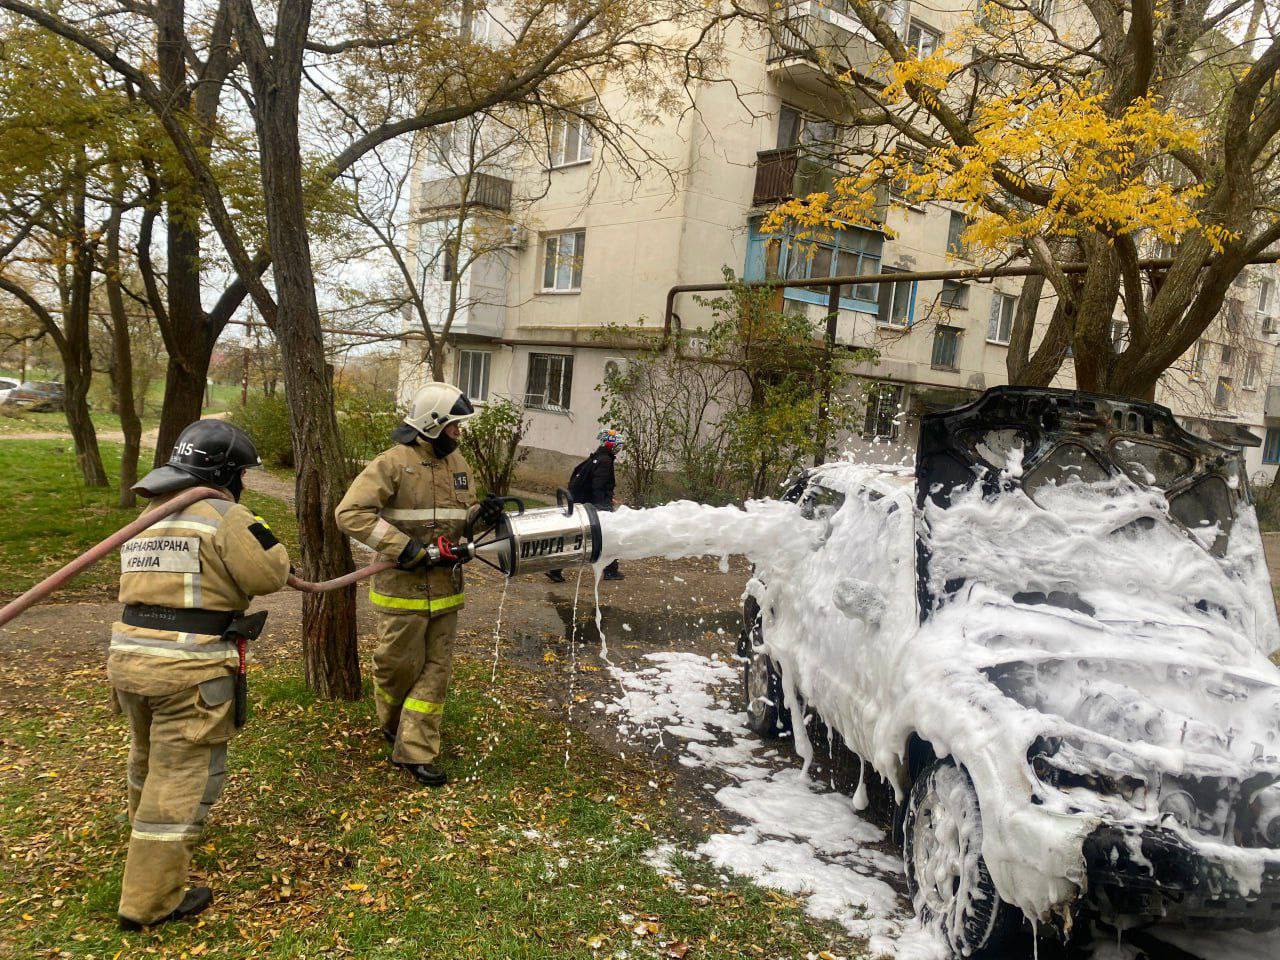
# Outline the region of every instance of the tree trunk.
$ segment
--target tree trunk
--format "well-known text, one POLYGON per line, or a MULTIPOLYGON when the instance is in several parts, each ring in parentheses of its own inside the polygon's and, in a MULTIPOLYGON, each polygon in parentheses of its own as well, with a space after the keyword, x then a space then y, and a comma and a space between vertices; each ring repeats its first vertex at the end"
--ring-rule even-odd
MULTIPOLYGON (((235 5, 236 25, 256 102, 254 116, 260 151, 260 168, 276 292, 275 334, 281 350, 285 395, 289 407, 297 470, 295 488, 304 578, 321 581, 350 571, 353 561, 347 539, 338 529, 333 514, 348 481, 337 425, 332 384, 327 369, 308 238, 299 132, 299 102, 303 49, 311 12, 308 0, 280 0, 273 47, 268 49, 249 0, 241 0, 235 5)), ((354 587, 322 594, 306 594, 303 599, 303 653, 306 682, 319 695, 353 700, 361 696, 354 587)))
POLYGON ((113 353, 113 388, 124 439, 119 481, 119 505, 123 508, 135 508, 136 496, 132 489, 137 480, 141 440, 141 422, 134 395, 132 351, 128 314, 120 284, 120 228, 121 208, 117 205, 108 224, 105 281, 107 298, 110 312, 113 353))
POLYGON ((154 460, 156 466, 166 463, 178 436, 186 426, 200 419, 209 365, 211 361, 211 350, 203 349, 205 334, 204 324, 198 324, 191 334, 200 338, 198 343, 192 343, 191 348, 176 356, 171 347, 167 363, 164 394, 154 460))
MULTIPOLYGON (((177 437, 188 424, 200 419, 213 346, 200 299, 200 213, 198 203, 189 196, 189 177, 175 166, 166 173, 168 198, 166 202, 167 315, 164 319, 164 341, 169 354, 164 395, 154 461, 157 467, 167 461, 177 437)), ((191 98, 187 82, 185 8, 183 0, 167 0, 156 5, 157 38, 156 47, 159 86, 174 110, 185 112, 190 108, 191 98)))
POLYGON ((1112 329, 1115 307, 1119 296, 1120 268, 1114 252, 1104 241, 1094 238, 1094 242, 1082 245, 1089 268, 1085 274, 1078 297, 1071 338, 1077 390, 1106 394, 1113 388, 1112 381, 1116 368, 1112 329))
POLYGON ((108 482, 89 410, 87 397, 92 378, 92 354, 90 344, 90 304, 94 259, 94 245, 86 232, 86 199, 83 179, 79 179, 77 192, 73 200, 73 235, 70 242, 71 264, 71 287, 64 317, 61 351, 64 369, 64 410, 73 441, 84 484, 89 487, 106 487, 108 482))

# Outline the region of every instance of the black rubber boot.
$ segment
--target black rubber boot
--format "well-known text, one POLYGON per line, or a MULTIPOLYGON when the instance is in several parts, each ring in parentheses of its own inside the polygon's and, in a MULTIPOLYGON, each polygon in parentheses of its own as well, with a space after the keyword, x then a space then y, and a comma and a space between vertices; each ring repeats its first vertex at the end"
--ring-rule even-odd
POLYGON ((385 728, 380 728, 381 735, 388 745, 394 746, 397 736, 396 731, 392 731, 385 728))
POLYGON ((551 570, 546 572, 547 578, 553 582, 558 583, 565 583, 565 578, 561 570, 551 570))
POLYGON ((148 924, 143 924, 123 916, 119 917, 119 927, 123 930, 136 932, 148 927, 154 927, 172 921, 188 920, 205 911, 210 905, 213 899, 212 890, 208 887, 194 887, 187 890, 178 907, 168 915, 148 924))
POLYGON ((394 765, 407 771, 420 783, 429 787, 436 788, 445 786, 448 782, 448 776, 432 764, 401 763, 393 761, 394 765))

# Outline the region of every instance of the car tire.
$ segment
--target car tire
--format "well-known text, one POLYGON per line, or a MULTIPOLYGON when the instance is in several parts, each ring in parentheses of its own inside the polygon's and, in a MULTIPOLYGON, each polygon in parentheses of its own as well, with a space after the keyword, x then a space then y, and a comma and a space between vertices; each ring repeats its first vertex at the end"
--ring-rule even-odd
POLYGON ((933 761, 914 782, 907 803, 903 827, 903 853, 909 896, 922 923, 939 931, 955 956, 973 960, 1007 957, 1006 950, 1022 928, 1022 913, 999 898, 981 853, 982 827, 977 794, 967 773, 949 760, 933 761))
POLYGON ((775 665, 762 648, 762 629, 756 605, 749 600, 744 610, 744 627, 739 643, 738 653, 743 666, 743 699, 748 729, 763 739, 776 738, 789 728, 789 716, 784 713, 781 678, 775 665))

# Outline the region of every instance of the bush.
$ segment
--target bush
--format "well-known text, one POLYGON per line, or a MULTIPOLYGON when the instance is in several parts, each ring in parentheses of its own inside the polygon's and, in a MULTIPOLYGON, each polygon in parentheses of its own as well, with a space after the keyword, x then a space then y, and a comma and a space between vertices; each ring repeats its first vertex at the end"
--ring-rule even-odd
POLYGON ((1264 532, 1271 532, 1280 531, 1280 490, 1271 483, 1266 483, 1253 486, 1255 506, 1260 528, 1264 532))
POLYGON ((528 451, 520 451, 519 447, 528 426, 523 406, 506 399, 492 398, 481 412, 468 421, 463 430, 460 442, 461 450, 477 476, 484 491, 499 496, 508 495, 516 465, 525 459, 528 451))
POLYGON ((294 454, 288 408, 282 395, 269 396, 252 393, 244 405, 235 407, 229 412, 228 420, 248 433, 254 442, 264 463, 269 466, 292 468, 294 464, 294 454))
POLYGON ((391 445, 391 432, 403 419, 396 409, 391 392, 365 387, 345 387, 339 389, 336 399, 339 426, 344 451, 353 474, 361 469, 364 462, 372 459, 391 445))
MULTIPOLYGON (((336 397, 337 417, 344 453, 352 473, 360 469, 360 465, 390 447, 390 433, 400 419, 388 392, 364 389, 340 389, 336 397)), ((288 408, 283 394, 269 395, 251 394, 246 405, 233 407, 227 418, 250 434, 265 465, 283 468, 293 468, 295 463, 288 408)))

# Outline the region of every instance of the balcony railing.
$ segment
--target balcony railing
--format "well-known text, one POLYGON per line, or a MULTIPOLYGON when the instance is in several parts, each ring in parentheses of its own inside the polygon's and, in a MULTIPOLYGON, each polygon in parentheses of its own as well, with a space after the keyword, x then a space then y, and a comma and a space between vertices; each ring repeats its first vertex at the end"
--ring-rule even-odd
POLYGON ((850 55, 859 61, 865 57, 868 44, 876 45, 873 36, 859 21, 845 11, 843 3, 818 0, 801 0, 790 4, 770 19, 768 26, 770 42, 767 58, 770 63, 795 58, 814 60, 821 57, 837 64, 850 55))
MULTIPOLYGON (((753 191, 753 206, 766 206, 819 192, 832 193, 837 180, 850 176, 852 172, 830 158, 799 146, 759 152, 757 156, 756 173, 753 191)), ((877 191, 871 218, 882 224, 889 201, 887 186, 882 184, 877 191)))
POLYGON ((838 168, 830 160, 798 146, 759 152, 757 156, 756 173, 753 195, 753 204, 758 206, 771 204, 821 191, 831 191, 837 179, 848 174, 838 168))
POLYGON ((470 207, 483 208, 507 213, 511 210, 512 182, 508 179, 485 173, 472 173, 470 177, 458 176, 423 182, 421 189, 419 208, 420 213, 457 209, 465 204, 470 207))

